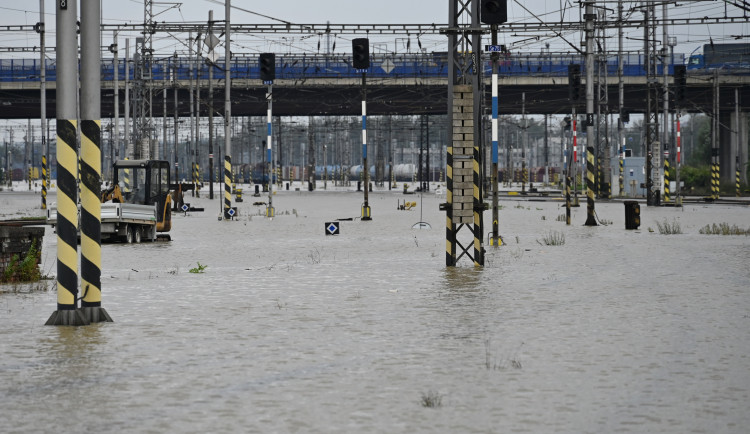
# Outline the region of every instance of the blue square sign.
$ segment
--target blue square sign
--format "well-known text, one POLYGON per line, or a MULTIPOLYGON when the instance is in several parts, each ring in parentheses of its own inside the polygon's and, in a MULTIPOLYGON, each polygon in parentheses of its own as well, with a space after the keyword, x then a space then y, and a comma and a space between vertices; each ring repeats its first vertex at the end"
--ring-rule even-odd
POLYGON ((339 235, 340 231, 339 222, 326 222, 325 225, 325 234, 328 235, 339 235))

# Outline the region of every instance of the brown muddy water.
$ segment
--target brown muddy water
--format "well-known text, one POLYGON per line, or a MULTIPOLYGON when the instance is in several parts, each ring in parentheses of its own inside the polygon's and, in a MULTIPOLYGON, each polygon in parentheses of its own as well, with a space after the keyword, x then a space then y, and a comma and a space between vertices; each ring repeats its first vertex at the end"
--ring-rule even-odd
MULTIPOLYGON (((359 222, 361 192, 280 192, 274 197, 277 217, 270 221, 253 202, 267 200, 246 195, 236 221, 218 221, 219 199, 187 198, 207 211, 175 215, 171 243, 105 244, 102 251, 102 303, 115 322, 79 327, 43 326, 57 306, 53 282, 47 292, 29 292, 22 287, 0 293, 0 409, 2 432, 318 432, 322 433, 391 432, 746 433, 750 424, 750 237, 698 234, 704 225, 724 222, 750 229, 750 207, 697 203, 678 208, 641 207, 641 230, 625 231, 623 203, 596 202, 598 217, 612 224, 586 228, 585 206, 574 209, 572 226, 556 220, 565 210, 560 201, 501 200, 500 224, 505 246, 487 247, 486 266, 477 271, 464 258, 459 268, 445 268, 445 215, 437 209, 444 197, 376 191, 370 195, 373 221, 359 222), (324 236, 324 222, 346 217, 339 236, 324 236), (659 235, 657 222, 678 223, 683 234, 659 235), (399 199, 422 203, 413 211, 396 210, 399 199), (564 245, 543 245, 549 233, 565 236, 564 245), (412 225, 423 219, 433 230, 413 230, 412 225), (188 272, 199 264, 207 266, 202 274, 188 272)), ((0 219, 41 214, 38 194, 0 191, 0 219)), ((43 251, 42 273, 55 275, 56 235, 48 228, 43 251)))

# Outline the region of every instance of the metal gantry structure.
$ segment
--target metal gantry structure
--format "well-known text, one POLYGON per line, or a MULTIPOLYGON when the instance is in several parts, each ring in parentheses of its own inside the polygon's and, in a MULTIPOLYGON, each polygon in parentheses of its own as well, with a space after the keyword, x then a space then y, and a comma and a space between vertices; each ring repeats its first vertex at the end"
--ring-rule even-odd
POLYGON ((446 184, 447 202, 440 206, 446 213, 446 266, 455 266, 463 256, 467 256, 477 268, 484 266, 483 227, 483 215, 484 207, 482 177, 481 115, 482 81, 481 72, 483 68, 478 67, 482 29, 480 22, 480 5, 478 0, 451 0, 449 4, 449 27, 443 31, 448 37, 448 125, 452 132, 452 139, 447 150, 446 184), (458 235, 462 228, 472 228, 470 241, 461 240, 458 235))

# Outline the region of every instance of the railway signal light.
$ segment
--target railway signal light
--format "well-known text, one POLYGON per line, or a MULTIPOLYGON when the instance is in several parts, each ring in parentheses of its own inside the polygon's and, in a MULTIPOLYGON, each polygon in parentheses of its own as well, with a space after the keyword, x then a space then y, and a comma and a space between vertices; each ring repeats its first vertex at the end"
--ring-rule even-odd
POLYGON ((675 65, 674 68, 675 99, 676 105, 681 105, 685 102, 686 80, 686 65, 675 65))
POLYGON ((501 24, 507 22, 507 0, 482 0, 481 3, 480 13, 481 21, 486 24, 501 24))
POLYGON ((271 53, 262 53, 259 58, 260 70, 260 77, 263 83, 272 83, 275 78, 275 54, 271 53))
POLYGON ((370 64, 369 53, 369 40, 366 38, 357 38, 352 40, 353 58, 353 67, 356 69, 364 70, 369 68, 370 64))
POLYGON ((580 97, 581 75, 581 64, 569 64, 568 67, 569 91, 569 97, 571 102, 575 102, 579 101, 580 97))

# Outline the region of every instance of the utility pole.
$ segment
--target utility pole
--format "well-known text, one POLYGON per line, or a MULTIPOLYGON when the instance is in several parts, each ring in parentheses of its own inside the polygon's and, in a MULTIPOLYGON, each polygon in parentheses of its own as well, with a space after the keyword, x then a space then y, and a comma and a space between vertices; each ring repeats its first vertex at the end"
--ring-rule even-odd
POLYGON ((80 99, 81 120, 80 185, 81 206, 80 213, 81 263, 81 290, 82 294, 81 307, 87 320, 92 323, 113 321, 101 305, 101 122, 100 118, 101 96, 101 3, 94 1, 82 1, 80 31, 81 36, 80 99))
POLYGON ((224 219, 231 219, 234 215, 234 211, 231 207, 232 179, 232 171, 231 152, 232 154, 230 125, 231 115, 231 101, 230 97, 231 85, 231 80, 230 73, 231 69, 230 32, 230 16, 231 0, 225 0, 225 68, 225 86, 224 129, 225 150, 224 163, 224 219))
POLYGON ((193 177, 195 197, 200 197, 200 189, 201 185, 200 174, 200 119, 200 77, 201 73, 200 60, 200 45, 201 35, 198 33, 195 40, 196 48, 196 56, 195 60, 196 64, 196 77, 195 100, 194 113, 195 111, 195 131, 193 157, 193 177))
POLYGON ((741 174, 740 170, 741 154, 740 127, 740 114, 739 101, 738 88, 734 88, 735 118, 734 133, 736 154, 735 161, 735 177, 736 197, 741 197, 741 174))
POLYGON ((312 192, 315 188, 316 181, 315 180, 315 152, 314 141, 315 137, 313 127, 314 129, 314 120, 313 116, 308 116, 308 167, 307 171, 308 181, 308 190, 312 192))
MULTIPOLYGON (((168 160, 167 143, 167 93, 168 87, 167 80, 164 80, 162 87, 162 106, 163 110, 162 125, 162 141, 161 148, 164 153, 164 158, 168 160)), ((154 147, 154 159, 161 159, 160 147, 157 142, 154 147)), ((167 60, 166 58, 164 71, 168 76, 172 69, 168 58, 167 60)))
POLYGON ((671 154, 669 134, 669 99, 668 80, 669 74, 668 41, 669 37, 668 34, 667 15, 668 7, 667 3, 662 3, 662 10, 663 20, 662 29, 663 31, 661 55, 662 59, 663 97, 663 111, 662 124, 663 126, 661 140, 663 145, 661 150, 661 154, 664 158, 664 177, 663 181, 664 189, 664 202, 669 203, 671 198, 670 195, 670 177, 669 154, 671 154))
POLYGON ((129 45, 129 39, 126 38, 125 43, 125 64, 124 79, 125 83, 124 120, 124 138, 125 146, 124 155, 125 159, 134 158, 133 148, 130 136, 130 89, 129 80, 130 68, 129 45))
POLYGON ((86 325, 90 323, 78 308, 78 220, 78 158, 76 134, 77 117, 76 112, 76 105, 78 85, 77 24, 77 0, 69 0, 63 3, 56 1, 56 58, 57 68, 56 91, 57 142, 57 190, 57 309, 49 318, 46 325, 86 325))
POLYGON ((528 134, 528 120, 526 116, 525 104, 526 98, 526 94, 524 91, 522 94, 522 120, 523 124, 522 137, 523 142, 521 151, 522 165, 522 195, 526 194, 526 183, 529 182, 529 178, 527 166, 527 162, 528 134))
POLYGON ((585 223, 586 226, 597 226, 595 215, 594 190, 594 178, 596 167, 594 160, 594 135, 593 126, 594 94, 593 84, 594 60, 593 50, 594 36, 594 22, 596 17, 594 13, 593 0, 584 0, 585 10, 584 16, 585 24, 585 36, 586 50, 585 57, 586 79, 586 119, 587 147, 586 158, 587 162, 586 166, 587 188, 587 219, 585 223))
MULTIPOLYGON (((110 47, 110 52, 112 52, 114 57, 113 61, 114 65, 114 128, 112 135, 114 139, 111 147, 115 149, 110 149, 111 160, 110 163, 110 171, 113 167, 112 164, 120 157, 120 143, 119 132, 120 128, 119 123, 119 68, 118 45, 118 36, 117 31, 113 31, 113 43, 110 47)), ((113 174, 111 174, 112 178, 113 179, 113 174)))
POLYGON ((206 38, 210 42, 209 49, 208 82, 208 90, 209 138, 208 146, 209 184, 209 199, 214 199, 214 190, 213 186, 214 182, 213 147, 214 132, 213 119, 214 115, 213 98, 213 71, 214 67, 213 58, 213 44, 211 40, 214 36, 212 32, 213 24, 213 10, 209 10, 208 27, 206 38))
POLYGON ((194 175, 195 171, 195 153, 194 149, 196 146, 194 131, 194 125, 195 119, 193 107, 194 103, 194 95, 193 76, 194 72, 193 65, 193 44, 192 31, 190 31, 188 38, 188 71, 189 89, 188 87, 189 99, 188 111, 189 117, 189 142, 186 148, 187 162, 186 160, 184 170, 187 170, 187 163, 190 162, 190 171, 187 175, 193 184, 193 188, 191 191, 192 196, 195 196, 196 182, 194 175))
POLYGON ((44 0, 40 0, 40 21, 37 26, 40 37, 40 97, 41 105, 40 109, 41 137, 42 154, 41 158, 42 166, 42 182, 41 209, 46 209, 47 205, 46 201, 48 181, 48 156, 49 156, 46 132, 46 68, 45 45, 45 28, 44 5, 44 0))
POLYGON ((618 123, 617 127, 618 139, 619 171, 618 184, 620 197, 624 196, 624 175, 625 143, 623 115, 624 101, 624 69, 623 46, 624 33, 623 30, 623 0, 618 0, 618 67, 617 71, 618 79, 618 123))
MULTIPOLYGON (((498 174, 499 145, 498 140, 498 113, 499 109, 498 86, 498 69, 499 53, 493 48, 491 55, 491 99, 492 97, 491 106, 492 113, 491 128, 491 138, 492 144, 491 155, 492 211, 492 231, 490 239, 490 245, 496 247, 502 245, 502 239, 499 234, 499 197, 498 174)), ((497 45, 497 32, 498 24, 491 24, 491 43, 495 48, 497 45)))
POLYGON ((173 147, 174 169, 175 169, 174 178, 175 183, 179 183, 179 170, 178 147, 178 125, 179 121, 178 106, 178 90, 177 83, 178 61, 177 52, 175 51, 173 58, 174 60, 172 80, 174 101, 174 140, 173 147))
MULTIPOLYGON (((609 145, 608 98, 608 77, 607 64, 606 31, 604 25, 598 26, 600 38, 600 49, 597 64, 597 90, 598 94, 597 117, 597 144, 596 148, 597 174, 597 190, 599 198, 609 198, 611 189, 611 180, 609 167, 610 153, 609 145)), ((605 16, 603 10, 599 10, 600 21, 604 21, 605 16)))
POLYGON ((720 110, 720 95, 719 72, 716 68, 713 75, 713 89, 712 132, 712 138, 711 142, 712 152, 711 182, 712 186, 712 199, 717 201, 720 197, 720 110))

